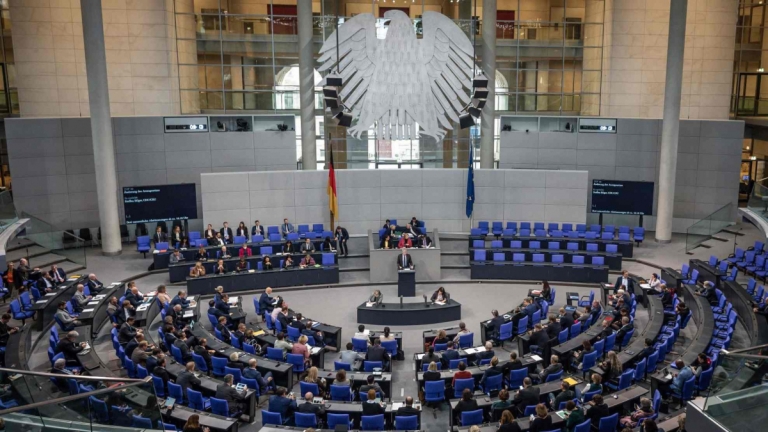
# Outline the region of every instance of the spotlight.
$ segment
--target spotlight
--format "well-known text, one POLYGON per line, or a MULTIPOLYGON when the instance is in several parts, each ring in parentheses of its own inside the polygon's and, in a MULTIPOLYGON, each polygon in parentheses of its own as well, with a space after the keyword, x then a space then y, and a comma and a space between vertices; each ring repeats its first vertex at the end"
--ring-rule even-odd
POLYGON ((337 114, 333 117, 336 122, 338 126, 347 127, 351 126, 352 120, 353 118, 351 113, 344 112, 342 111, 337 114))
POLYGON ((473 99, 486 99, 489 93, 487 88, 485 87, 475 87, 474 90, 473 95, 473 99))
POLYGON ((338 87, 332 86, 324 86, 323 89, 323 93, 326 98, 338 98, 339 94, 338 87))
POLYGON ((464 113, 459 116, 460 123, 460 127, 461 129, 465 129, 470 127, 475 126, 475 121, 473 117, 468 113, 464 113))
POLYGON ((329 86, 336 87, 340 87, 343 85, 341 76, 334 74, 329 74, 326 78, 326 85, 329 86))
POLYGON ((338 98, 326 97, 324 99, 325 107, 333 109, 338 108, 342 105, 341 104, 338 98))
POLYGON ((476 88, 487 87, 488 85, 488 80, 483 73, 480 73, 473 78, 473 87, 476 88))

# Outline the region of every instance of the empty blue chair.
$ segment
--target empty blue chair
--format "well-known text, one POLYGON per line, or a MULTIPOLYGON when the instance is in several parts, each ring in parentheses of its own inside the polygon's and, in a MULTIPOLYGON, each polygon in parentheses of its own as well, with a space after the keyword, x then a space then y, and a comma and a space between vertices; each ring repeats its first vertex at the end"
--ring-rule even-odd
POLYGON ((489 232, 489 222, 487 221, 479 221, 478 226, 478 227, 483 235, 487 235, 489 232))
POLYGON ((580 255, 575 255, 573 256, 572 257, 572 264, 574 264, 583 265, 585 261, 584 262, 585 257, 580 255))
POLYGON ((496 391, 502 388, 503 375, 499 374, 491 377, 487 377, 483 384, 485 393, 490 395, 492 391, 496 391))
POLYGON ((353 348, 353 350, 360 353, 364 353, 367 352, 368 346, 368 340, 366 339, 360 339, 352 338, 353 348))
POLYGON ((338 361, 334 361, 334 369, 335 371, 342 370, 351 371, 351 365, 348 363, 338 361))
POLYGON ((217 415, 228 417, 232 417, 237 418, 242 413, 238 412, 231 413, 229 409, 228 403, 226 400, 214 398, 210 398, 211 408, 211 412, 217 415))
POLYGON ((352 401, 352 394, 349 386, 341 385, 331 385, 331 400, 338 401, 352 401))
POLYGON ((512 331, 513 333, 513 328, 514 322, 510 321, 510 322, 503 324, 500 328, 499 341, 503 342, 507 340, 512 339, 513 336, 512 331))
POLYGON ((601 389, 591 392, 584 393, 582 394, 583 402, 586 403, 592 400, 592 399, 595 395, 603 393, 601 389))
POLYGON ((484 248, 485 246, 485 241, 480 239, 474 239, 473 242, 473 248, 484 248))
POLYGON ((505 237, 514 237, 515 233, 516 235, 516 230, 508 229, 504 229, 502 232, 502 236, 505 237))
POLYGON ((558 343, 561 344, 565 343, 568 339, 569 331, 567 328, 559 332, 558 337, 558 343))
POLYGON ((576 251, 579 250, 579 244, 575 242, 568 242, 566 245, 566 250, 572 251, 576 251))
POLYGON ((493 235, 497 236, 501 235, 501 234, 503 230, 503 223, 500 221, 493 221, 492 224, 491 231, 493 235))
POLYGON ((318 385, 314 383, 310 383, 302 381, 300 383, 300 390, 302 395, 307 394, 305 393, 310 392, 314 395, 318 395, 320 394, 318 385))
POLYGON ((156 395, 159 397, 164 397, 165 395, 165 389, 164 384, 162 379, 153 375, 152 376, 152 380, 156 395))
POLYGON ((418 416, 413 415, 411 416, 395 416, 395 430, 418 430, 418 416))
POLYGON ((344 425, 348 429, 352 429, 352 420, 351 422, 348 414, 336 414, 328 413, 326 422, 329 429, 335 429, 338 424, 344 425))
POLYGON ((361 417, 361 430, 366 431, 380 431, 384 430, 384 414, 378 414, 380 415, 364 416, 361 417))
POLYGON ((221 377, 226 375, 225 369, 227 364, 227 359, 219 357, 211 357, 212 365, 212 371, 213 375, 221 377))
POLYGON ((592 259, 592 265, 600 265, 600 266, 604 265, 604 257, 600 256, 593 256, 592 259))
POLYGON ((530 405, 525 407, 524 416, 527 417, 535 414, 536 406, 537 405, 530 405))
POLYGON ((88 400, 92 408, 92 411, 94 415, 99 422, 108 424, 110 420, 109 414, 109 410, 105 402, 99 399, 94 396, 90 396, 88 400))
POLYGON ((187 391, 187 395, 189 407, 198 410, 202 411, 206 410, 210 408, 210 402, 209 398, 204 398, 201 392, 188 388, 187 391))
POLYGON ((628 369, 623 372, 619 379, 618 384, 614 384, 609 381, 605 383, 605 385, 615 391, 621 390, 626 388, 630 386, 631 382, 634 377, 635 373, 634 369, 628 369))
POLYGON ((493 261, 497 262, 501 262, 505 261, 505 253, 501 252, 496 252, 498 253, 493 253, 493 261))
POLYGON ((573 338, 581 334, 582 324, 581 322, 575 322, 570 328, 570 338, 573 338))
POLYGON ((595 243, 588 243, 586 246, 586 251, 589 252, 597 252, 598 250, 598 245, 595 243))
POLYGON ((605 248, 605 252, 608 253, 618 253, 618 245, 614 244, 606 244, 605 248))
POLYGON ((169 243, 167 242, 159 242, 155 244, 155 249, 161 251, 170 249, 169 248, 169 243))
POLYGON ((383 362, 379 361, 364 361, 363 363, 365 372, 373 372, 373 370, 377 368, 379 369, 383 369, 383 362))
POLYGON ((518 325, 516 331, 517 334, 520 335, 524 334, 527 331, 529 318, 530 317, 526 316, 518 320, 518 325))
POLYGON ((551 260, 552 258, 552 263, 556 264, 560 264, 564 263, 564 255, 556 254, 557 255, 552 255, 551 260))
POLYGON ((136 236, 137 244, 137 251, 144 254, 144 258, 146 258, 146 253, 150 251, 151 247, 150 244, 150 237, 148 236, 138 236, 137 238, 136 236))
POLYGON ((578 370, 582 371, 584 377, 588 373, 591 368, 595 366, 598 352, 594 350, 592 352, 584 354, 582 360, 582 366, 578 370))
POLYGON ((545 259, 544 254, 533 254, 532 258, 532 262, 535 263, 544 263, 545 261, 545 259))
POLYGON ((233 368, 226 366, 224 369, 225 375, 233 375, 233 380, 235 384, 239 383, 242 376, 241 370, 238 368, 233 368))
POLYGON ((295 423, 296 427, 313 427, 311 428, 317 427, 317 416, 313 413, 306 413, 294 412, 295 423))
POLYGON ((477 425, 482 424, 483 420, 483 410, 481 409, 471 411, 465 411, 461 413, 461 425, 466 426, 477 425))
POLYGON ((525 262, 525 254, 521 253, 515 253, 514 252, 512 261, 515 262, 525 262))
POLYGON ((459 336, 459 347, 462 348, 471 348, 473 345, 473 333, 467 333, 459 336))
POLYGON ((300 354, 287 354, 287 362, 293 365, 293 372, 298 373, 304 372, 305 368, 304 356, 300 354))
POLYGON ((522 241, 518 240, 511 240, 510 243, 510 248, 521 248, 522 246, 522 241))
POLYGON ((151 419, 133 415, 132 418, 132 427, 142 429, 156 429, 152 424, 151 419))
POLYGON ((603 232, 601 235, 601 239, 606 240, 612 240, 614 237, 613 233, 603 232))
POLYGON ((600 419, 598 432, 615 432, 617 427, 618 421, 618 413, 614 414, 600 419))
POLYGON ((267 353, 266 357, 269 359, 279 361, 283 361, 284 357, 282 349, 277 348, 267 347, 267 353))
POLYGON ((561 229, 564 233, 567 233, 573 231, 573 225, 570 223, 563 223, 561 229))
POLYGON ((618 240, 621 241, 630 241, 630 235, 627 233, 620 233, 618 237, 618 240))
POLYGON ((173 398, 180 404, 184 404, 184 400, 183 391, 181 386, 170 382, 168 382, 168 396, 173 398))
POLYGON ((519 236, 522 237, 529 237, 531 232, 530 229, 526 229, 522 228, 519 231, 519 236))
POLYGON ((486 250, 482 249, 475 249, 473 259, 476 261, 485 261, 486 259, 486 250))
POLYGON ((482 230, 481 230, 478 228, 472 228, 470 231, 470 235, 471 237, 475 237, 482 236, 482 230))
POLYGON ((643 380, 645 376, 647 363, 648 358, 644 358, 635 365, 635 371, 633 379, 634 382, 637 382, 643 380))
POLYGON ((560 243, 558 242, 548 242, 547 245, 547 249, 552 250, 559 250, 560 248, 560 243))
MULTIPOLYGON (((276 412, 271 412, 266 410, 262 410, 262 424, 265 425, 273 424, 274 425, 282 426, 283 422, 281 414, 276 412)), ((227 412, 224 416, 228 417, 229 415, 227 412)), ((311 415, 314 417, 314 414, 311 415)))
POLYGON ((468 389, 474 393, 475 383, 474 378, 467 378, 465 379, 456 379, 454 389, 454 397, 457 398, 461 397, 462 393, 464 389, 468 389))
POLYGON ((509 386, 512 390, 518 388, 523 385, 524 378, 528 376, 528 369, 524 368, 522 369, 514 370, 510 371, 509 380, 509 386))
POLYGON ((146 378, 149 374, 146 368, 140 365, 136 365, 136 375, 138 379, 142 379, 146 378))

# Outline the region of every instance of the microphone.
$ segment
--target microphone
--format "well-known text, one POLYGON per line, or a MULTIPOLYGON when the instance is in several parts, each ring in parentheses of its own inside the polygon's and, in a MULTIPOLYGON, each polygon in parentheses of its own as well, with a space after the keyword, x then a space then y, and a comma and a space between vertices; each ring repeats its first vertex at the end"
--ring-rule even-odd
POLYGON ((425 303, 425 307, 429 307, 430 306, 427 301, 427 296, 425 295, 423 295, 424 303, 425 303))
POLYGON ((403 296, 401 296, 403 295, 399 296, 400 300, 400 307, 402 310, 403 306, 403 296))

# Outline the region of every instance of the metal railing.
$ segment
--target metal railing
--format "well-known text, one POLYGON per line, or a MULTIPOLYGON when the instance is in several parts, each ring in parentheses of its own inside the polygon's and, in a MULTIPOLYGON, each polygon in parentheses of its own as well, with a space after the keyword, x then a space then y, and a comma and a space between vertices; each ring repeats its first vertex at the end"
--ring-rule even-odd
POLYGON ((24 238, 28 238, 44 248, 49 249, 51 253, 63 256, 69 260, 82 266, 87 268, 86 249, 86 240, 82 239, 71 232, 64 230, 57 229, 47 222, 22 210, 19 216, 30 220, 23 234, 18 236, 24 238))
POLYGON ((704 218, 696 222, 686 229, 686 253, 690 253, 694 249, 702 245, 702 243, 712 238, 717 233, 721 231, 725 228, 734 224, 734 207, 732 203, 728 203, 704 218))
POLYGON ((111 431, 162 430, 162 423, 147 429, 132 427, 132 416, 162 418, 153 384, 149 378, 143 380, 115 377, 104 377, 69 375, 0 368, 0 373, 9 376, 15 397, 17 406, 0 411, 0 416, 5 422, 6 430, 42 430, 79 431, 107 430, 111 431), (68 396, 54 397, 59 391, 65 391, 70 385, 67 380, 74 380, 77 392, 70 390, 68 396))

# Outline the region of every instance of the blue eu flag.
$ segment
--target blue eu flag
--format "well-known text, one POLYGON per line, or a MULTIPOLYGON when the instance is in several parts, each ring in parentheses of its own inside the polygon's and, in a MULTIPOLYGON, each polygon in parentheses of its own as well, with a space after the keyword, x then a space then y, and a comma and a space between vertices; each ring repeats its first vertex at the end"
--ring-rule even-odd
POLYGON ((474 176, 474 159, 473 155, 474 149, 472 144, 470 144, 469 161, 469 168, 467 180, 466 201, 466 214, 469 219, 473 212, 473 208, 475 199, 474 176))

